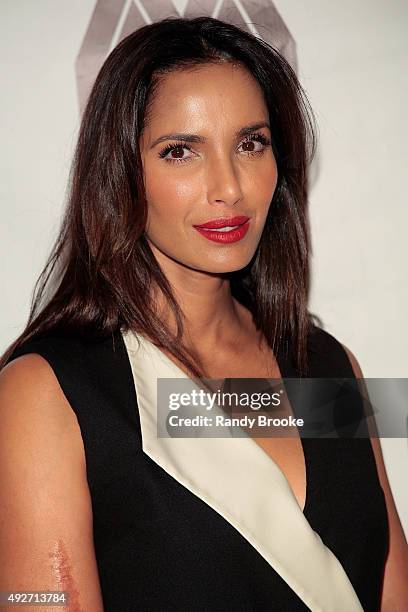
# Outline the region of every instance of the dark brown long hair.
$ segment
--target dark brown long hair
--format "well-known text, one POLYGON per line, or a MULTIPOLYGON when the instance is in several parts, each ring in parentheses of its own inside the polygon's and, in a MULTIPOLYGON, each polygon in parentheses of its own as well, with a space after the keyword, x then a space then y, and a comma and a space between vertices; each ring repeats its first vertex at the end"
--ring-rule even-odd
POLYGON ((33 337, 60 331, 88 337, 102 337, 130 329, 144 334, 160 348, 167 349, 198 377, 206 376, 197 355, 183 346, 183 314, 174 296, 170 285, 146 241, 144 231, 147 218, 147 207, 139 142, 159 78, 176 70, 221 61, 237 62, 246 67, 261 86, 269 112, 274 150, 278 171, 278 181, 260 242, 250 263, 241 270, 224 274, 230 281, 232 295, 252 312, 254 321, 274 352, 291 341, 295 366, 303 376, 307 373, 306 338, 314 319, 307 309, 309 286, 309 255, 310 245, 307 212, 307 168, 314 154, 316 141, 313 115, 305 94, 293 70, 279 52, 262 40, 232 25, 210 17, 170 18, 142 27, 122 40, 107 58, 98 75, 85 108, 71 171, 68 203, 60 232, 50 257, 35 286, 29 318, 25 330, 3 355, 0 365, 4 365, 14 349, 33 337), (175 316, 178 332, 174 335, 159 318, 152 295, 152 288, 161 290, 175 316))

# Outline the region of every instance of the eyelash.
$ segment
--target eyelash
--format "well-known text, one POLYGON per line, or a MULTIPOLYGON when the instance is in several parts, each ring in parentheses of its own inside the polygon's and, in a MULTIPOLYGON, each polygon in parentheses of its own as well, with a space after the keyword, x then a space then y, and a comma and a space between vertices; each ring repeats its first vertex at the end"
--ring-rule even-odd
MULTIPOLYGON (((175 143, 169 143, 159 154, 159 158, 165 158, 168 153, 176 149, 181 149, 185 148, 192 152, 192 149, 186 141, 182 141, 175 143)), ((271 140, 262 134, 258 133, 249 135, 241 142, 250 142, 253 140, 260 142, 266 147, 271 146, 271 140)), ((188 161, 192 158, 178 159, 172 159, 168 158, 163 160, 172 164, 184 163, 188 161)), ((255 156, 264 154, 265 149, 263 149, 259 151, 247 151, 246 154, 250 156, 255 156)))

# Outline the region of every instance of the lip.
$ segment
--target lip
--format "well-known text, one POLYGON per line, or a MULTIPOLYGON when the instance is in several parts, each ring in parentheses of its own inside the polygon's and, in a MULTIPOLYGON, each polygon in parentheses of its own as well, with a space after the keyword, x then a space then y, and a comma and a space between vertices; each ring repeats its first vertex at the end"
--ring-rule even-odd
POLYGON ((240 226, 246 223, 249 219, 249 217, 240 215, 242 216, 237 216, 230 218, 219 218, 213 219, 201 224, 194 225, 195 228, 217 229, 229 226, 235 226, 239 225, 240 226))
MULTIPOLYGON (((236 242, 244 238, 249 228, 249 223, 250 219, 247 217, 247 221, 235 229, 226 231, 217 231, 213 229, 207 229, 202 226, 193 226, 201 235, 210 240, 216 242, 220 244, 228 244, 236 242)), ((223 225, 219 227, 224 227, 227 225, 223 224, 223 225)), ((231 223, 231 219, 229 223, 231 223)))

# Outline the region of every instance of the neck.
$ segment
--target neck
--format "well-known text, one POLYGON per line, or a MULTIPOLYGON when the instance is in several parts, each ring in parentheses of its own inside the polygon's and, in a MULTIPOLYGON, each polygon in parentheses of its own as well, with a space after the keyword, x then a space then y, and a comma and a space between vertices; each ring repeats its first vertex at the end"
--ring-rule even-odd
MULTIPOLYGON (((238 337, 247 332, 252 323, 252 315, 231 295, 230 280, 219 274, 205 272, 189 268, 169 258, 150 243, 155 256, 171 286, 176 298, 185 318, 183 342, 188 346, 195 347, 199 345, 204 352, 214 350, 221 347, 235 344, 238 337)), ((176 328, 175 318, 163 296, 157 294, 156 304, 163 320, 175 334, 176 328)))

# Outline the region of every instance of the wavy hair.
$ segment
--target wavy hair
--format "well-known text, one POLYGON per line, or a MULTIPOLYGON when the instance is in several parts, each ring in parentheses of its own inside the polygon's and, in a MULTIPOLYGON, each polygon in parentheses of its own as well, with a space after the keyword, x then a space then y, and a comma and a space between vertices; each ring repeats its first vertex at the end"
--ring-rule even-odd
POLYGON ((35 285, 28 322, 23 332, 4 354, 0 365, 5 364, 15 348, 33 337, 56 332, 98 338, 129 330, 143 333, 159 348, 167 349, 197 377, 207 376, 197 355, 183 345, 183 314, 167 279, 150 249, 144 233, 147 217, 147 206, 139 142, 160 77, 175 71, 215 62, 233 62, 244 66, 259 83, 268 109, 278 172, 278 180, 260 241, 252 260, 245 268, 223 275, 230 279, 231 294, 252 312, 253 320, 274 352, 292 345, 294 363, 300 375, 307 375, 307 337, 315 316, 308 312, 310 242, 307 212, 307 169, 315 151, 316 142, 314 117, 305 93, 291 67, 278 51, 264 41, 231 24, 209 17, 189 19, 171 17, 140 28, 122 40, 108 56, 96 78, 83 115, 70 174, 67 206, 59 234, 47 263, 35 285), (152 296, 158 287, 176 317, 177 333, 173 334, 160 319, 152 296))

